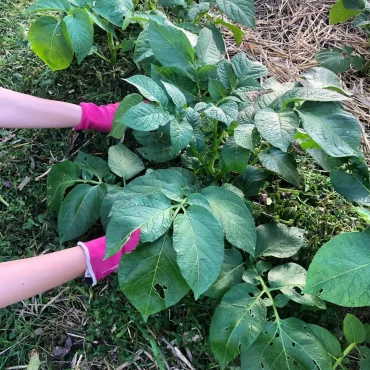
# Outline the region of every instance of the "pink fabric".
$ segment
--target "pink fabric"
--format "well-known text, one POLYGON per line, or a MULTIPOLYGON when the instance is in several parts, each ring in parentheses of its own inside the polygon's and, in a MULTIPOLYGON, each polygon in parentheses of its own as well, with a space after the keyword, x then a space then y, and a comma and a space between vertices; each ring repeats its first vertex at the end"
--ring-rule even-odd
POLYGON ((78 126, 73 129, 77 131, 82 130, 86 130, 90 129, 101 132, 110 132, 112 127, 113 122, 115 113, 120 103, 116 103, 107 105, 98 106, 93 103, 80 103, 82 110, 82 115, 81 120, 78 126))
POLYGON ((104 259, 106 252, 106 236, 84 243, 77 243, 85 250, 87 267, 87 274, 84 276, 90 276, 93 280, 93 285, 95 285, 97 281, 103 279, 111 273, 117 271, 122 255, 133 251, 139 243, 140 235, 140 229, 134 231, 128 241, 117 254, 105 260, 104 259))

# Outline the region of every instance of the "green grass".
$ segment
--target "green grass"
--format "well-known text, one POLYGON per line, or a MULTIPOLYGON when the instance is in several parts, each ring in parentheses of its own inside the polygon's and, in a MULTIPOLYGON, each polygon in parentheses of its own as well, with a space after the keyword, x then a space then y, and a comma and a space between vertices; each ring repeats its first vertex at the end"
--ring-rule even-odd
MULTIPOLYGON (((193 301, 190 294, 168 311, 152 316, 146 324, 119 291, 117 280, 115 275, 91 289, 79 279, 61 287, 0 311, 0 369, 27 365, 31 351, 36 348, 42 362, 41 369, 69 369, 74 358, 77 362, 81 356, 80 369, 112 369, 127 363, 127 369, 155 369, 161 362, 161 351, 170 368, 187 368, 167 345, 166 341, 190 358, 195 369, 218 369, 212 357, 207 337, 212 312, 217 302, 210 300, 193 301), (70 338, 73 345, 62 359, 52 356, 57 347, 65 348, 70 338)), ((101 134, 80 134, 74 145, 72 130, 2 130, 0 134, 0 194, 9 205, 0 204, 0 261, 28 257, 70 246, 73 244, 59 245, 55 217, 48 212, 45 205, 46 187, 46 175, 36 182, 36 177, 42 175, 54 164, 66 158, 72 158, 77 149, 82 147, 88 153, 106 153, 111 140, 101 134), (29 184, 19 191, 18 186, 27 177, 31 178, 29 184), (2 185, 7 181, 12 184, 9 189, 2 185)), ((90 56, 79 66, 73 64, 69 70, 53 73, 33 54, 23 36, 32 19, 23 11, 30 3, 25 0, 3 0, 0 4, 0 84, 5 87, 37 96, 76 103, 83 101, 106 103, 120 100, 125 94, 126 85, 121 78, 132 71, 132 66, 121 62, 113 68, 96 56, 90 56)), ((273 204, 266 206, 255 202, 258 223, 267 222, 274 218, 289 225, 297 226, 306 230, 307 245, 298 258, 307 267, 317 249, 335 235, 343 231, 362 230, 364 225, 352 210, 352 206, 332 190, 327 174, 319 171, 309 158, 302 158, 299 166, 304 186, 301 191, 284 190, 284 183, 278 184, 268 192, 273 204)), ((326 326, 335 332, 339 330, 346 310, 330 307, 324 312, 304 311, 292 302, 282 315, 297 317, 326 326)), ((83 237, 84 241, 102 235, 102 230, 98 226, 83 237)), ((368 314, 363 310, 351 310, 366 323, 368 314)), ((106 55, 107 51, 103 38, 98 50, 106 55)))

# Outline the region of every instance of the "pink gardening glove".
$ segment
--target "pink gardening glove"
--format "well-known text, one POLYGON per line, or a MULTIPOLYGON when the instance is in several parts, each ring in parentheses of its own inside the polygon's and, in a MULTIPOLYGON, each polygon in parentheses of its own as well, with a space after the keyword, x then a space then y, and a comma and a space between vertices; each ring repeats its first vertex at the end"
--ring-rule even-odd
POLYGON ((106 251, 106 236, 85 243, 79 242, 78 246, 82 247, 85 253, 87 269, 85 274, 85 278, 91 278, 93 287, 100 280, 109 275, 109 274, 118 270, 120 260, 123 254, 132 252, 135 249, 139 242, 140 236, 140 229, 134 231, 128 241, 117 254, 105 260, 104 259, 106 251))
POLYGON ((113 122, 115 113, 120 103, 111 104, 98 106, 93 103, 80 103, 82 110, 82 115, 81 120, 78 126, 74 128, 75 131, 84 130, 88 130, 90 129, 101 132, 110 132, 112 127, 113 122))

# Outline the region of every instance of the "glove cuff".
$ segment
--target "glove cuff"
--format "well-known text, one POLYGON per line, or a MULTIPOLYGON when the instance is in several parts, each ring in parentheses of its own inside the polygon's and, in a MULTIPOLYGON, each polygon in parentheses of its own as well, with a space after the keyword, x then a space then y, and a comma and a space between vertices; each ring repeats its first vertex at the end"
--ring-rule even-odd
POLYGON ((97 279, 92 267, 89 250, 88 249, 86 245, 82 242, 78 242, 77 245, 81 247, 84 251, 86 259, 86 269, 84 277, 87 278, 91 278, 92 280, 92 286, 95 286, 97 283, 97 279))

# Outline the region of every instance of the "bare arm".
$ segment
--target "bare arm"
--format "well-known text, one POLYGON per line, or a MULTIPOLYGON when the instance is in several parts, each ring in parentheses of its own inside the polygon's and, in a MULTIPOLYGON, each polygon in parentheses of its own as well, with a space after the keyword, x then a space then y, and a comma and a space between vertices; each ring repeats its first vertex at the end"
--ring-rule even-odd
POLYGON ((0 88, 0 128, 70 128, 78 126, 81 120, 82 112, 82 108, 78 105, 57 101, 47 100, 16 92, 4 88, 0 88))
POLYGON ((84 251, 81 247, 75 247, 73 248, 36 257, 15 261, 0 263, 0 308, 4 307, 56 287, 80 276, 86 271, 86 259, 84 251))

